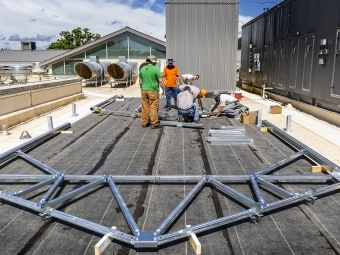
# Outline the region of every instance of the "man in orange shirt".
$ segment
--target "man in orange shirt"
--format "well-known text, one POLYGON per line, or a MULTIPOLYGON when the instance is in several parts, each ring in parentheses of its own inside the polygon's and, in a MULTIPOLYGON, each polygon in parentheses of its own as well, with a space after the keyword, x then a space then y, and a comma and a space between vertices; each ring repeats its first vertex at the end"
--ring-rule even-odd
POLYGON ((168 64, 164 69, 163 72, 163 76, 164 80, 163 83, 165 87, 166 101, 166 111, 172 110, 171 109, 171 93, 173 97, 175 103, 175 107, 177 110, 177 101, 178 87, 177 89, 178 82, 179 72, 177 68, 173 63, 176 62, 171 58, 167 60, 168 64))

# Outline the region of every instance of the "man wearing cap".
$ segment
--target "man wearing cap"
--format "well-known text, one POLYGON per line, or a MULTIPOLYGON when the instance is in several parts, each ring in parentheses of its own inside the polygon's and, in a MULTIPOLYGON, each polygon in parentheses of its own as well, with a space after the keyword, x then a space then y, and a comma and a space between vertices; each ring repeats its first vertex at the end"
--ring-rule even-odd
POLYGON ((178 93, 183 92, 185 87, 189 87, 194 98, 194 102, 197 98, 199 106, 202 111, 203 111, 203 108, 201 98, 205 98, 207 91, 204 89, 200 89, 197 87, 193 85, 189 85, 183 84, 184 85, 180 85, 179 88, 178 93))
POLYGON ((159 96, 159 86, 161 86, 163 90, 164 95, 164 86, 162 83, 162 76, 160 70, 154 65, 158 62, 156 56, 150 55, 146 61, 148 64, 143 67, 142 68, 139 73, 139 83, 142 84, 141 87, 142 106, 141 119, 142 127, 149 127, 149 115, 150 117, 151 128, 154 129, 161 127, 158 121, 159 96))
POLYGON ((198 104, 194 103, 195 99, 190 87, 188 86, 183 87, 183 91, 178 94, 177 99, 178 111, 178 115, 183 117, 185 120, 189 114, 193 114, 194 116, 194 122, 198 123, 199 121, 198 104))
POLYGON ((164 68, 163 73, 164 83, 165 87, 166 101, 166 111, 172 110, 171 109, 171 93, 173 97, 177 109, 177 93, 178 89, 177 88, 179 73, 178 68, 172 63, 176 62, 171 58, 170 57, 167 61, 168 65, 164 68))
POLYGON ((213 94, 216 103, 215 104, 211 111, 212 113, 219 106, 218 111, 215 116, 211 116, 211 118, 215 118, 220 116, 223 113, 230 116, 234 116, 235 120, 240 118, 240 113, 238 109, 236 108, 240 107, 240 104, 238 100, 230 95, 226 94, 220 94, 220 92, 216 90, 213 94))
POLYGON ((194 84, 194 80, 198 80, 199 79, 199 75, 198 74, 194 75, 190 74, 184 74, 182 75, 181 76, 181 77, 183 81, 184 85, 185 84, 193 85, 194 84))

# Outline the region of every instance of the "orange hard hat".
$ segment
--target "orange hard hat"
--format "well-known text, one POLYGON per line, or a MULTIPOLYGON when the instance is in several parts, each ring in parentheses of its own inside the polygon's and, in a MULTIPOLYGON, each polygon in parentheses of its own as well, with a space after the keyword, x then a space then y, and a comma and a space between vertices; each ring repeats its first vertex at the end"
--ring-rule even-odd
POLYGON ((205 89, 201 89, 200 92, 204 98, 206 96, 207 92, 205 89))

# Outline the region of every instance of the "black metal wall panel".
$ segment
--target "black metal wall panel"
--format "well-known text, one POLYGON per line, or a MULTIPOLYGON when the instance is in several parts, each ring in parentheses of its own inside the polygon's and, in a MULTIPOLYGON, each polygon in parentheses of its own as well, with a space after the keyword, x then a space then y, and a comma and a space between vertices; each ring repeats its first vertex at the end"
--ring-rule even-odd
POLYGON ((242 55, 240 77, 243 83, 250 84, 259 87, 263 84, 269 87, 273 87, 273 92, 339 112, 340 94, 340 0, 286 0, 243 26, 242 33, 242 55))

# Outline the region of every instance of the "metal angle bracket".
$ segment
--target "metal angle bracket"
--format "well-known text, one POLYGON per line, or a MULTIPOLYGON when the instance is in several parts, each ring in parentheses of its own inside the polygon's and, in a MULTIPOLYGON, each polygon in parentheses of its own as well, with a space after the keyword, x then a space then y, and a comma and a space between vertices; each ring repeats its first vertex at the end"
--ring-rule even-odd
POLYGON ((314 205, 315 201, 318 198, 314 195, 316 195, 316 189, 310 187, 306 189, 306 193, 305 193, 307 196, 306 200, 307 205, 314 205))
POLYGON ((158 244, 157 239, 158 235, 156 232, 148 231, 142 231, 137 238, 136 236, 134 243, 133 242, 134 247, 139 248, 157 248, 158 246, 158 244))
POLYGON ((255 224, 256 222, 259 223, 260 223, 261 217, 264 215, 261 213, 263 208, 267 206, 266 203, 257 203, 257 205, 256 206, 251 208, 250 210, 251 210, 253 214, 250 217, 250 221, 255 224))

